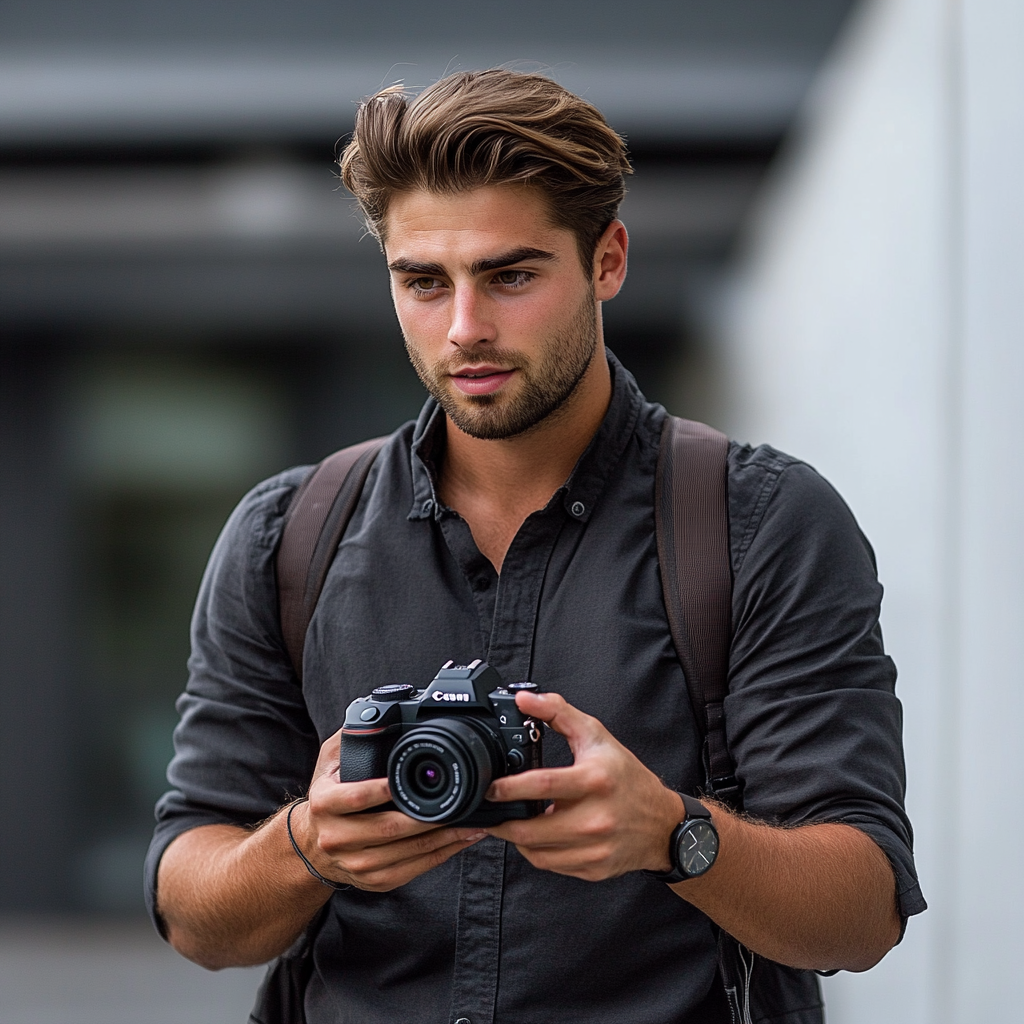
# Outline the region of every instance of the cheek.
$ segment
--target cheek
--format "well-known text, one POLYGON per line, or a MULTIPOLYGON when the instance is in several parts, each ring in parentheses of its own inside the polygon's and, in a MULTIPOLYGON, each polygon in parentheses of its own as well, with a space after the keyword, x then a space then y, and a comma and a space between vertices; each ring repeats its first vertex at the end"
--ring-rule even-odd
POLYGON ((449 328, 448 319, 442 302, 426 303, 403 297, 395 299, 395 310, 405 338, 419 347, 428 347, 432 344, 443 344, 449 328))
POLYGON ((507 331, 528 340, 539 341, 553 335, 560 335, 567 324, 573 321, 580 299, 572 293, 561 292, 537 297, 536 301, 520 305, 509 309, 504 324, 507 331))
POLYGON ((528 296, 514 295, 498 298, 489 309, 487 318, 493 323, 498 332, 511 342, 525 343, 543 336, 564 317, 567 309, 573 304, 564 294, 553 290, 539 291, 528 296))

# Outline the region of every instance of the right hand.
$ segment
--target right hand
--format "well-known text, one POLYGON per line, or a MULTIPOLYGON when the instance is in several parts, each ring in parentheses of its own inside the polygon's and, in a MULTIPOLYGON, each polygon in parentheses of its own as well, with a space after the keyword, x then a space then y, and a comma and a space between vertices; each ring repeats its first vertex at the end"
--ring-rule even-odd
POLYGON ((398 811, 386 811, 369 814, 355 813, 384 803, 391 799, 387 778, 348 783, 339 782, 340 730, 322 745, 306 802, 295 807, 292 817, 292 832, 303 853, 325 878, 366 890, 384 892, 401 886, 442 863, 468 846, 486 837, 487 833, 477 828, 438 827, 418 821, 398 811))

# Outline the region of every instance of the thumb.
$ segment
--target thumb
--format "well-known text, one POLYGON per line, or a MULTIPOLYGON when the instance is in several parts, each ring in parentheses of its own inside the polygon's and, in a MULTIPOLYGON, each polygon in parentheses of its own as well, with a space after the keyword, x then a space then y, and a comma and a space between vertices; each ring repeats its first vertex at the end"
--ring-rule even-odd
POLYGON ((523 691, 516 694, 516 704, 522 712, 549 725, 553 730, 565 736, 574 755, 591 745, 601 741, 607 732, 599 720, 583 712, 569 703, 557 693, 535 693, 523 691))
POLYGON ((321 746, 313 776, 313 782, 324 776, 338 772, 340 763, 341 729, 327 739, 321 746))

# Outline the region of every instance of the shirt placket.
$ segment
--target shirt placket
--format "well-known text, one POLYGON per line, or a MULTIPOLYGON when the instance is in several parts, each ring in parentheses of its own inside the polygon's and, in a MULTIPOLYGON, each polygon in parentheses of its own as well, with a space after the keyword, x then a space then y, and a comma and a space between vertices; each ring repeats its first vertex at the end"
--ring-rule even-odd
MULTIPOLYGON (((474 543, 467 523, 450 511, 441 512, 440 521, 449 549, 460 565, 473 592, 481 618, 481 634, 490 639, 482 656, 509 682, 529 678, 538 610, 548 562, 565 519, 557 495, 547 508, 528 517, 510 546, 499 578, 474 543)), ((449 1024, 493 1024, 500 976, 501 915, 507 843, 490 837, 461 852, 460 888, 455 957, 449 1024)))

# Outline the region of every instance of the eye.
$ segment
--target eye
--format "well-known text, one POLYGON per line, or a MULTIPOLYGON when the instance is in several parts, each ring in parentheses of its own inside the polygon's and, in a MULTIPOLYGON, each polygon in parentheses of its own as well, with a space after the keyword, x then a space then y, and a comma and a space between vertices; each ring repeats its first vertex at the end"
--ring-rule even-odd
POLYGON ((412 290, 417 295, 427 295, 436 292, 444 287, 444 282, 437 278, 431 277, 420 277, 408 281, 406 286, 412 290))
POLYGON ((513 289, 522 287, 535 277, 532 273, 524 270, 506 270, 498 273, 494 279, 497 284, 507 289, 513 289))

